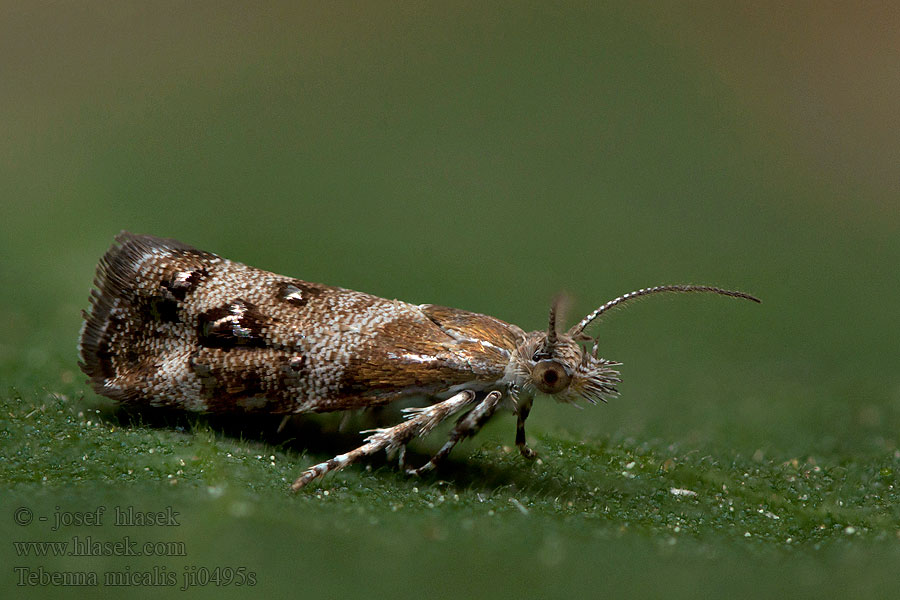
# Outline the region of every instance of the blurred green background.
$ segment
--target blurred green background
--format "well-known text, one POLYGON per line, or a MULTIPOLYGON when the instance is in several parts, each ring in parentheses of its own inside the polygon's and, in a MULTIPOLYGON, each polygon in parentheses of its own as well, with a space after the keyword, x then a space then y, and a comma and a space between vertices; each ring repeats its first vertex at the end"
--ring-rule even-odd
MULTIPOLYGON (((561 441, 666 448, 731 460, 827 464, 851 471, 875 463, 892 491, 900 464, 900 310, 900 143, 897 14, 890 4, 744 3, 189 3, 3 3, 0 13, 0 394, 36 405, 56 393, 83 412, 102 402, 83 385, 74 350, 96 262, 120 229, 167 236, 267 270, 416 303, 432 302, 494 315, 530 330, 544 327, 550 299, 562 289, 573 295, 572 321, 619 293, 660 283, 708 283, 745 290, 764 299, 761 307, 714 297, 655 298, 610 315, 597 327, 603 356, 624 362, 620 400, 581 412, 539 401, 529 422, 539 452, 561 441)), ((745 593, 895 592, 900 516, 892 505, 877 507, 880 538, 786 554, 739 537, 715 541, 713 533, 672 550, 648 532, 632 532, 594 514, 513 513, 493 522, 425 511, 409 521, 391 512, 390 488, 414 486, 389 473, 378 503, 367 506, 364 493, 324 507, 287 498, 278 481, 256 493, 249 482, 231 506, 269 495, 267 509, 217 513, 190 493, 139 482, 52 485, 12 483, 3 510, 24 498, 50 511, 57 502, 81 511, 100 503, 178 504, 210 552, 193 545, 192 562, 249 562, 260 575, 256 593, 319 591, 332 598, 388 589, 405 596, 607 593, 622 595, 745 593)), ((463 469, 472 452, 513 442, 514 419, 506 414, 455 454, 463 469)), ((0 441, 8 458, 22 438, 10 420, 0 441)), ((340 474, 322 484, 325 490, 355 475, 340 474)), ((296 458, 288 473, 323 456, 296 458)), ((856 498, 866 507, 865 479, 856 498)))

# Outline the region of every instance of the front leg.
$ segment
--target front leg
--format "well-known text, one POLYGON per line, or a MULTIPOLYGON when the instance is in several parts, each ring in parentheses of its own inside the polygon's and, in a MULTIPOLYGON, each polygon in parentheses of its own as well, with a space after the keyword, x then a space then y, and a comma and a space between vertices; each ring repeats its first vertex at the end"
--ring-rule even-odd
POLYGON ((537 453, 527 445, 524 425, 529 415, 532 406, 533 398, 529 397, 526 399, 517 403, 517 421, 516 444, 520 452, 523 457, 530 460, 536 458, 537 453))
POLYGON ((473 391, 464 390, 448 399, 424 408, 406 410, 407 420, 393 427, 372 430, 363 445, 347 453, 339 455, 327 461, 313 466, 306 470, 291 486, 295 492, 317 478, 333 471, 339 470, 365 457, 384 449, 389 453, 403 447, 413 438, 425 435, 446 418, 472 402, 476 395, 473 391))
POLYGON ((405 469, 408 474, 417 476, 435 468, 437 464, 447 456, 457 443, 466 437, 474 436, 494 413, 502 400, 502 394, 496 390, 490 392, 478 405, 460 418, 456 425, 449 435, 449 439, 441 449, 424 465, 416 469, 405 469))

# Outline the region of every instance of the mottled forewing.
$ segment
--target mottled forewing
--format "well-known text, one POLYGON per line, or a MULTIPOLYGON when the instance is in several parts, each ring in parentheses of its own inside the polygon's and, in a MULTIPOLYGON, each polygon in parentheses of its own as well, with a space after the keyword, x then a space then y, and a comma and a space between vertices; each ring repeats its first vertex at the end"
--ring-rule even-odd
POLYGON ((437 395, 452 387, 472 382, 476 389, 486 387, 501 377, 519 331, 488 317, 436 307, 420 307, 349 290, 310 283, 246 266, 171 240, 122 233, 99 264, 90 309, 86 312, 80 347, 81 366, 96 392, 121 401, 216 412, 259 411, 275 413, 316 412, 378 405, 409 394, 437 395), (470 315, 470 327, 466 328, 464 315, 470 315))

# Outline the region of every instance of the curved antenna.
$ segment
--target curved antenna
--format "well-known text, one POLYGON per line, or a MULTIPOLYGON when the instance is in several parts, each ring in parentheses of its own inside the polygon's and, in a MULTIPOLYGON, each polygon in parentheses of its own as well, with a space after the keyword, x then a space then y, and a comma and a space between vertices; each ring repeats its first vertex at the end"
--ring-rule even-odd
POLYGON ((749 294, 738 291, 727 290, 711 286, 697 285, 664 285, 640 289, 623 295, 604 304, 589 314, 580 322, 569 330, 568 335, 576 337, 598 317, 605 312, 628 301, 644 296, 660 293, 675 293, 706 292, 750 300, 761 304, 759 299, 749 294))

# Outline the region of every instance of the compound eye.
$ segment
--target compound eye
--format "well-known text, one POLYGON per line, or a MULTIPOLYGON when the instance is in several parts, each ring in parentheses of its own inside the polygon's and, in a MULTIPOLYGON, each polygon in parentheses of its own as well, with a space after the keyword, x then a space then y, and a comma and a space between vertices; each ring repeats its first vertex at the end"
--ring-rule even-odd
POLYGON ((562 364, 554 360, 547 359, 538 361, 532 372, 532 378, 535 385, 540 391, 549 394, 555 394, 560 392, 568 386, 571 380, 570 376, 566 371, 562 364))

